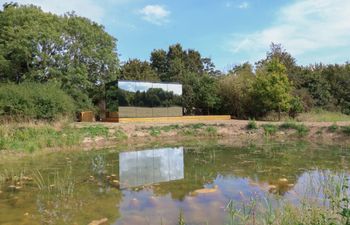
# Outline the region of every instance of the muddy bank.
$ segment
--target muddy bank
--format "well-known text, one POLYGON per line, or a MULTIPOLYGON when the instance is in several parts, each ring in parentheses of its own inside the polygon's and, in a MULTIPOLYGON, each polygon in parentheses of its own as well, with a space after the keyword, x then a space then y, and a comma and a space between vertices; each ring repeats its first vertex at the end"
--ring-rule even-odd
POLYGON ((97 148, 102 148, 106 146, 111 146, 117 143, 142 144, 153 142, 160 142, 175 143, 181 141, 207 139, 229 139, 244 142, 258 140, 262 138, 270 138, 279 140, 290 139, 302 139, 320 142, 330 142, 339 141, 345 144, 350 144, 350 134, 349 132, 350 122, 340 122, 336 123, 328 122, 311 122, 297 123, 275 122, 255 122, 256 129, 248 128, 251 122, 244 120, 232 120, 228 121, 185 122, 181 123, 133 123, 123 124, 115 123, 75 123, 71 126, 78 128, 89 126, 100 125, 108 128, 110 133, 121 132, 126 135, 124 140, 114 140, 117 138, 108 139, 101 137, 84 139, 82 144, 86 150, 92 147, 97 148), (289 127, 290 123, 298 127, 289 127), (268 128, 272 126, 272 131, 268 128), (347 128, 346 132, 343 128, 347 128), (299 127, 302 129, 300 132, 299 127))
POLYGON ((323 122, 290 123, 282 122, 256 122, 240 120, 231 120, 229 121, 206 121, 175 123, 130 123, 126 124, 112 123, 74 123, 63 126, 55 126, 47 124, 41 125, 31 125, 27 126, 23 125, 9 126, 3 130, 7 136, 0 137, 0 150, 0 157, 5 158, 10 155, 17 157, 23 156, 22 155, 61 151, 75 151, 99 149, 112 147, 123 149, 152 146, 163 145, 177 145, 178 143, 210 141, 224 142, 228 141, 243 145, 249 142, 258 143, 263 140, 270 139, 278 141, 286 141, 296 139, 320 143, 338 143, 346 146, 350 146, 350 122, 341 122, 337 123, 323 122))

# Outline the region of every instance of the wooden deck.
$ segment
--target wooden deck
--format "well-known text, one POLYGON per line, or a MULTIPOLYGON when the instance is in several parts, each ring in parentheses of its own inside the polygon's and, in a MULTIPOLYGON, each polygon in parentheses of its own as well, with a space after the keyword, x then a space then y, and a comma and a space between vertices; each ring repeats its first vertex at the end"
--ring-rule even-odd
MULTIPOLYGON (((198 121, 198 122, 203 121, 213 121, 228 120, 232 119, 230 115, 210 115, 208 116, 191 116, 171 117, 160 117, 140 118, 119 118, 119 123, 145 123, 149 122, 151 123, 155 123, 160 122, 158 123, 175 122, 198 121)), ((114 122, 112 121, 107 121, 110 122, 114 122)))

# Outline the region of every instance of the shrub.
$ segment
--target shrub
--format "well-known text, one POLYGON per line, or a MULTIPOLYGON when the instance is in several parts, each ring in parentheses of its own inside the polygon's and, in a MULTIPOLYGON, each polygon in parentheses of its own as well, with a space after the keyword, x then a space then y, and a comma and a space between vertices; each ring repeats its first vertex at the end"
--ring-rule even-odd
POLYGON ((123 130, 119 129, 117 130, 116 130, 114 134, 118 141, 119 140, 123 140, 128 139, 128 136, 127 135, 123 130))
POLYGON ((337 131, 339 128, 337 124, 332 124, 332 125, 328 127, 328 131, 333 133, 337 131))
POLYGON ((207 126, 205 130, 208 135, 212 136, 217 135, 217 128, 212 126, 207 126))
POLYGON ((280 129, 292 129, 296 130, 298 135, 300 136, 304 136, 308 134, 309 130, 304 124, 299 124, 291 122, 288 122, 284 123, 280 125, 280 129))
POLYGON ((270 124, 263 124, 262 126, 264 130, 266 135, 271 135, 276 133, 278 129, 276 125, 270 124))
POLYGON ((89 126, 81 128, 80 127, 80 131, 85 135, 83 136, 94 137, 101 136, 108 137, 109 133, 109 129, 107 127, 100 125, 96 125, 98 126, 89 126))
POLYGON ((346 126, 342 127, 342 132, 347 135, 350 135, 350 126, 346 126))
POLYGON ((158 127, 151 127, 149 132, 151 136, 159 136, 161 133, 161 129, 158 127))
POLYGON ((13 84, 0 85, 0 117, 4 118, 25 119, 34 119, 53 120, 63 116, 72 116, 75 110, 73 100, 63 91, 55 85, 50 84, 24 83, 19 85, 13 84))
POLYGON ((249 120, 248 124, 247 125, 247 129, 250 130, 258 129, 257 125, 255 120, 249 120))

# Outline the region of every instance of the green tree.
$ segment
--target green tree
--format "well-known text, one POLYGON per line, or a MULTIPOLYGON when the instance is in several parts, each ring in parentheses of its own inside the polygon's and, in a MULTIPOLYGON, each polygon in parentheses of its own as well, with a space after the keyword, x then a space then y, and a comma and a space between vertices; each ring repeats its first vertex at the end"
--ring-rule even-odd
POLYGON ((244 64, 237 66, 232 70, 230 71, 228 75, 220 79, 219 84, 219 94, 221 101, 221 107, 223 108, 223 112, 228 113, 238 118, 246 118, 250 116, 251 112, 252 99, 251 98, 252 83, 254 82, 255 77, 252 66, 248 63, 244 63, 244 64))
POLYGON ((96 103, 104 97, 104 84, 110 81, 116 79, 118 68, 118 58, 116 52, 116 39, 104 31, 104 27, 85 18, 79 17, 72 13, 69 13, 64 16, 59 16, 49 13, 45 13, 39 8, 32 5, 25 5, 19 6, 15 4, 13 5, 7 5, 0 14, 0 80, 3 82, 12 82, 21 83, 25 81, 43 82, 53 82, 57 84, 76 100, 77 104, 82 108, 90 107, 92 102, 96 103))
POLYGON ((129 59, 125 64, 121 66, 121 73, 119 78, 123 80, 132 80, 153 81, 158 81, 160 80, 157 74, 153 69, 150 64, 146 61, 142 61, 137 59, 129 59))
POLYGON ((280 63, 278 59, 272 59, 262 68, 258 70, 255 82, 253 83, 252 96, 254 100, 254 107, 258 115, 263 115, 270 111, 277 111, 280 119, 280 115, 282 111, 288 111, 290 108, 290 104, 292 97, 291 93, 292 87, 290 83, 286 74, 286 69, 284 65, 280 63))

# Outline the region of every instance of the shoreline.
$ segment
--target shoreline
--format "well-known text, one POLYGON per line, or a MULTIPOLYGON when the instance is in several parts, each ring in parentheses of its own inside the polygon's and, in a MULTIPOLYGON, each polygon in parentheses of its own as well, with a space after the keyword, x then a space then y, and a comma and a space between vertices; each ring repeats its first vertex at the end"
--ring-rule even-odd
MULTIPOLYGON (((4 149, 0 151, 0 155, 4 156, 9 155, 14 155, 18 156, 42 152, 79 151, 97 150, 99 149, 112 148, 116 146, 145 146, 149 145, 174 144, 181 142, 220 140, 230 140, 234 142, 259 142, 264 139, 269 139, 278 141, 299 140, 321 143, 340 143, 346 146, 350 146, 350 135, 348 132, 350 126, 350 122, 339 122, 335 123, 331 122, 270 122, 256 121, 254 129, 248 127, 252 121, 242 120, 228 120, 224 121, 193 121, 166 123, 102 123, 98 122, 92 123, 72 123, 68 125, 71 130, 78 133, 82 130, 94 130, 90 134, 83 136, 74 143, 70 145, 44 146, 33 152, 28 151, 24 148, 20 150, 10 149, 4 149), (281 128, 287 125, 299 126, 293 127, 281 128), (341 129, 346 128, 346 132, 341 129), (99 134, 103 131, 103 135, 99 134), (299 132, 299 127, 302 128, 299 132)), ((52 125, 52 129, 58 130, 63 129, 52 125)), ((37 125, 34 129, 41 129, 41 125, 37 125)), ((49 142, 45 138, 44 136, 43 142, 49 142)), ((66 138, 67 134, 61 134, 66 138)))

